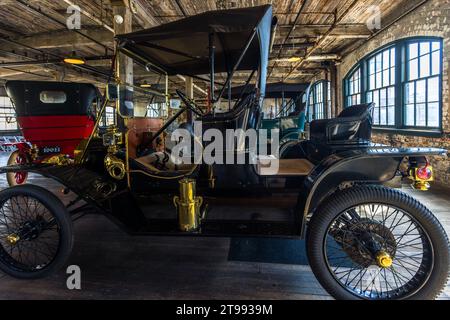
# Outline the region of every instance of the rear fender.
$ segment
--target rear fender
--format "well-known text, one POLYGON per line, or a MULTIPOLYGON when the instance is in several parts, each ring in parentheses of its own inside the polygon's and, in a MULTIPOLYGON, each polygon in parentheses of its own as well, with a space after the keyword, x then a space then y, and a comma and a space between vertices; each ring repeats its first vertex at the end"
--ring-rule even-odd
POLYGON ((404 156, 392 157, 383 156, 381 157, 376 157, 369 155, 362 155, 351 157, 347 157, 340 155, 332 155, 315 168, 305 181, 298 202, 298 211, 301 215, 302 225, 301 235, 303 237, 308 216, 314 213, 325 198, 329 196, 341 187, 354 183, 365 184, 382 184, 390 181, 394 179, 403 160, 404 156))

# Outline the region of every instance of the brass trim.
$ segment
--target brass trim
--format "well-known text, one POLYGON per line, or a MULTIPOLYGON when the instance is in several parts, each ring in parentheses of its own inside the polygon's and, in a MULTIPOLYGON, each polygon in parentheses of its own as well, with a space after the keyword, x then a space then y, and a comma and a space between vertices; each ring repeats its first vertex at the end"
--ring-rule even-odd
POLYGON ((382 268, 386 269, 391 267, 393 263, 393 258, 387 253, 383 251, 382 251, 378 253, 376 258, 378 266, 382 268))
POLYGON ((6 237, 6 241, 11 245, 16 245, 19 240, 20 240, 20 236, 16 234, 12 233, 14 234, 11 234, 6 237))
POLYGON ((199 230, 201 221, 200 207, 202 206, 203 202, 203 197, 196 197, 196 181, 192 179, 184 179, 179 182, 179 196, 174 196, 173 201, 178 213, 178 226, 180 231, 185 232, 195 232, 199 230))
POLYGON ((121 180, 125 177, 126 173, 126 168, 124 163, 122 160, 111 154, 109 154, 105 156, 104 162, 105 168, 110 176, 115 179, 117 180, 121 180))

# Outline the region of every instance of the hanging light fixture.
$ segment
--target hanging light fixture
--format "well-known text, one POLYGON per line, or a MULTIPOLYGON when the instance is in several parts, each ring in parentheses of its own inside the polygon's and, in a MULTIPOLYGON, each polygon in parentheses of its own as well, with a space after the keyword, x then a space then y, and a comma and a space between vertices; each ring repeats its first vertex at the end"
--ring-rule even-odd
POLYGON ((280 62, 288 62, 293 63, 298 62, 303 58, 296 56, 291 56, 293 57, 285 58, 275 59, 275 61, 280 62))
POLYGON ((151 86, 152 85, 148 83, 144 81, 144 82, 140 84, 140 87, 143 88, 150 88, 151 86))
POLYGON ((71 55, 65 58, 64 57, 64 62, 69 64, 78 65, 82 65, 86 63, 86 61, 82 58, 78 56, 77 56, 75 52, 74 51, 71 55))

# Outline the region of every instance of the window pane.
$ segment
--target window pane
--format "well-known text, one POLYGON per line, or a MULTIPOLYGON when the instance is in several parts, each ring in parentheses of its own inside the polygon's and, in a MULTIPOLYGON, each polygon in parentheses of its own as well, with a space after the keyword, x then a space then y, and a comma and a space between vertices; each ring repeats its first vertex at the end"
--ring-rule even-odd
POLYGON ((15 111, 12 105, 11 100, 7 97, 0 97, 0 130, 2 131, 17 130, 17 123, 15 115, 15 111))
POLYGON ((412 83, 407 83, 405 86, 405 103, 408 104, 414 104, 415 102, 415 89, 414 82, 410 82, 412 83))
POLYGON ((430 57, 429 55, 425 55, 420 58, 420 76, 421 78, 430 76, 430 57))
POLYGON ((391 106, 395 106, 395 87, 392 87, 388 88, 388 105, 391 106))
POLYGON ((437 51, 432 54, 432 75, 436 75, 440 74, 441 64, 441 55, 440 51, 437 51))
POLYGON ((370 59, 369 62, 369 74, 374 74, 375 72, 375 59, 370 59))
POLYGON ((390 71, 391 70, 387 69, 383 71, 383 86, 386 87, 390 85, 390 71))
POLYGON ((414 120, 414 105, 412 104, 408 104, 406 105, 405 114, 405 124, 408 126, 413 126, 415 125, 414 120))
POLYGON ((381 107, 383 108, 380 108, 380 123, 378 124, 382 125, 386 125, 387 123, 387 111, 385 107, 381 107))
POLYGON ((418 57, 418 45, 417 43, 413 43, 409 45, 409 55, 408 60, 410 60, 418 57))
POLYGON ((414 59, 410 61, 409 62, 409 67, 408 65, 409 71, 409 80, 414 80, 418 78, 418 59, 414 59))
POLYGON ((432 51, 439 51, 441 47, 441 43, 439 42, 432 42, 432 51))
POLYGON ((391 58, 391 66, 395 66, 396 62, 396 50, 397 49, 393 48, 390 50, 391 58))
POLYGON ((419 126, 423 127, 426 126, 426 104, 417 104, 416 109, 416 125, 419 126))
POLYGON ((376 71, 378 72, 382 70, 382 55, 380 54, 378 54, 375 59, 376 61, 376 71))
POLYGON ((373 101, 376 105, 376 107, 379 107, 380 103, 379 102, 379 91, 374 91, 373 94, 373 101))
POLYGON ((428 42, 423 42, 421 43, 420 44, 420 55, 428 54, 430 51, 430 43, 428 42))
POLYGON ((422 103, 426 102, 426 80, 421 80, 416 82, 416 103, 422 103))
POLYGON ((381 88, 382 86, 382 73, 380 72, 376 74, 376 83, 375 88, 381 88))
POLYGON ((384 107, 387 106, 387 91, 386 89, 382 89, 381 91, 380 89, 380 107, 384 107))
POLYGON ((428 106, 428 126, 433 127, 440 127, 439 120, 439 103, 430 103, 428 106))
MULTIPOLYGON (((360 82, 361 80, 361 73, 360 75, 361 69, 359 68, 356 70, 349 76, 347 81, 348 91, 349 96, 347 100, 347 105, 350 106, 355 105, 360 103, 360 98, 361 86, 360 82)), ((329 99, 332 96, 330 95, 329 99)))
POLYGON ((439 78, 437 77, 432 78, 428 79, 428 102, 439 102, 440 98, 439 91, 439 78))
POLYGON ((383 52, 383 70, 385 70, 389 68, 390 66, 390 50, 387 50, 383 52))
POLYGON ((391 126, 395 125, 395 107, 393 106, 389 106, 388 109, 388 125, 391 126))
POLYGON ((380 125, 379 113, 379 109, 380 108, 376 107, 374 109, 373 115, 374 113, 374 124, 376 125, 380 125))
POLYGON ((369 88, 370 90, 375 89, 375 74, 371 75, 370 74, 369 83, 369 88))
POLYGON ((396 81, 395 68, 396 67, 392 67, 391 69, 391 73, 390 77, 391 77, 390 81, 390 85, 394 85, 396 81))

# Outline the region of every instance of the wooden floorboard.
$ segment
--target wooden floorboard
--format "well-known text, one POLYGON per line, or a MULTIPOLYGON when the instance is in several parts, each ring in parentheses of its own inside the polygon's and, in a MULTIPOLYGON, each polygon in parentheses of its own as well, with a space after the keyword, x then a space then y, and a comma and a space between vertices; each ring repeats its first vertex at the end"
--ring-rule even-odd
MULTIPOLYGON (((0 275, 0 299, 294 299, 332 299, 329 295, 322 289, 308 266, 229 261, 228 256, 231 241, 227 238, 182 238, 160 237, 130 237, 104 217, 99 215, 89 215, 75 223, 75 243, 69 263, 79 265, 82 271, 82 290, 67 290, 65 269, 46 279, 31 281, 17 280, 5 275, 0 275)), ((437 188, 427 194, 406 189, 404 190, 416 197, 433 211, 450 234, 450 198, 447 191, 437 188)), ((40 177, 32 177, 34 183, 55 191, 61 188, 56 183, 40 177)), ((450 286, 448 286, 440 299, 450 299, 450 286)), ((3 174, 0 178, 0 188, 6 187, 6 180, 3 174)), ((6 156, 0 153, 0 166, 6 161, 6 156)), ((61 196, 67 202, 72 196, 61 196)))

